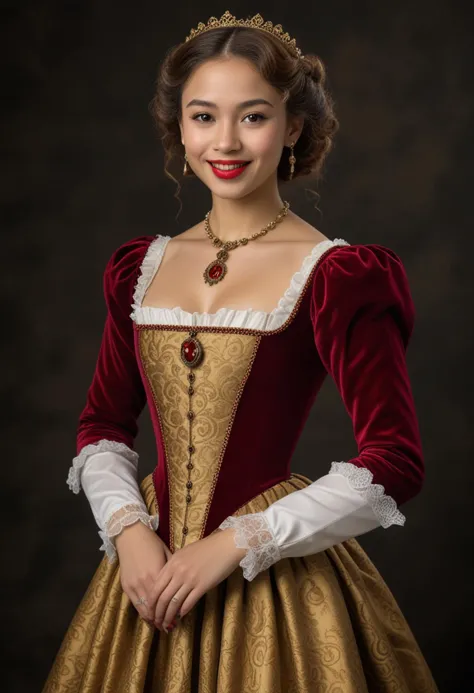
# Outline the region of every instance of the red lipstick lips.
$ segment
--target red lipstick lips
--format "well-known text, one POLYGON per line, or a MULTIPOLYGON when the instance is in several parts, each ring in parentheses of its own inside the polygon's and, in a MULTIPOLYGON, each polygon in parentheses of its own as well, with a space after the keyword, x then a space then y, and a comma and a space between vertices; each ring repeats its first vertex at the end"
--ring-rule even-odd
POLYGON ((208 162, 211 166, 212 171, 218 178, 225 179, 232 179, 242 174, 245 169, 250 162, 242 160, 208 160, 208 162), (236 165, 236 168, 225 170, 220 169, 216 168, 213 164, 236 165))
POLYGON ((244 160, 223 160, 217 159, 219 160, 209 160, 208 159, 209 163, 226 164, 231 165, 236 164, 240 164, 249 163, 248 161, 244 160))

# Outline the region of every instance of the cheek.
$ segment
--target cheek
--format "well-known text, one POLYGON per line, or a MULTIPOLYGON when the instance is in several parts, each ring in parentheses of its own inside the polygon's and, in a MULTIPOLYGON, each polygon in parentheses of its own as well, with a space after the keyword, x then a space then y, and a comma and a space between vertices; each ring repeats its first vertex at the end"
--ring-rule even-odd
POLYGON ((261 129, 252 139, 251 148, 256 156, 267 157, 274 157, 278 153, 279 157, 281 148, 280 143, 282 136, 278 127, 270 124, 266 127, 261 129))
POLYGON ((205 134, 201 132, 193 132, 185 139, 186 143, 186 147, 189 152, 193 155, 197 157, 204 151, 208 150, 209 142, 209 138, 205 136, 205 134))
POLYGON ((209 146, 209 139, 210 133, 204 128, 194 127, 190 124, 184 127, 183 136, 186 146, 187 151, 192 155, 198 156, 202 150, 209 146))

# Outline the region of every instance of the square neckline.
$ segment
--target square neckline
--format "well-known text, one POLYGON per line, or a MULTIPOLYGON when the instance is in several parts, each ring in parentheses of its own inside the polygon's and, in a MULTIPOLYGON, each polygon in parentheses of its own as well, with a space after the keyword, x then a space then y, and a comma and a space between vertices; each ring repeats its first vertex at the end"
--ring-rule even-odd
POLYGON ((245 327, 244 322, 254 323, 250 329, 272 330, 275 322, 282 324, 293 308, 305 285, 311 271, 325 252, 332 247, 350 244, 342 238, 326 239, 315 244, 309 253, 305 255, 299 267, 292 275, 288 287, 279 299, 276 306, 270 312, 251 308, 232 308, 224 306, 213 312, 187 311, 179 305, 171 307, 142 305, 146 293, 161 264, 167 244, 173 237, 161 234, 157 234, 149 246, 142 262, 133 297, 133 311, 130 316, 137 324, 168 325, 232 326, 235 321, 238 327, 245 327))

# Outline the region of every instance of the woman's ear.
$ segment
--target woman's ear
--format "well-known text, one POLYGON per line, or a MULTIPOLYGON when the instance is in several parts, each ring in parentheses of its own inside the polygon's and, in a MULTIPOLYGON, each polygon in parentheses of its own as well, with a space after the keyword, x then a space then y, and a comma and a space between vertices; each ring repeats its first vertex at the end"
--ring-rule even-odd
POLYGON ((304 125, 304 116, 292 116, 288 118, 288 124, 286 132, 286 140, 288 143, 295 142, 299 139, 304 125))

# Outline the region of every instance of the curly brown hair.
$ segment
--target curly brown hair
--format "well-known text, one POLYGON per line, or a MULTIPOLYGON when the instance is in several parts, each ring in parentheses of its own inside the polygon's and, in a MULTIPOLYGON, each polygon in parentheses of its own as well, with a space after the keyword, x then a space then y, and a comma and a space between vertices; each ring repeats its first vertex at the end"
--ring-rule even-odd
MULTIPOLYGON (((212 59, 231 57, 245 58, 256 66, 263 78, 281 93, 289 114, 305 117, 303 129, 294 149, 296 160, 293 178, 310 175, 319 181, 324 161, 332 146, 334 136, 339 126, 334 111, 332 98, 326 86, 326 71, 320 58, 315 55, 306 55, 302 58, 294 57, 278 39, 260 30, 243 27, 229 27, 212 29, 170 49, 160 67, 154 96, 150 104, 150 110, 161 138, 165 154, 165 174, 177 183, 179 192, 180 184, 169 171, 169 165, 176 156, 183 167, 184 153, 179 125, 182 118, 181 104, 183 87, 193 70, 206 61, 212 59)), ((290 167, 287 156, 282 155, 277 170, 277 179, 282 182, 289 179, 290 167)))

